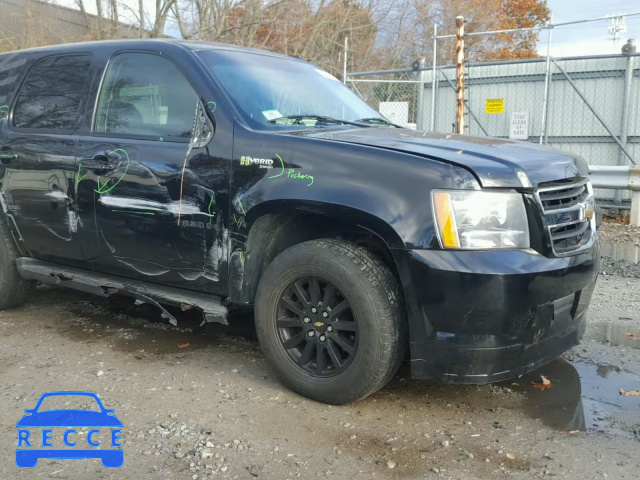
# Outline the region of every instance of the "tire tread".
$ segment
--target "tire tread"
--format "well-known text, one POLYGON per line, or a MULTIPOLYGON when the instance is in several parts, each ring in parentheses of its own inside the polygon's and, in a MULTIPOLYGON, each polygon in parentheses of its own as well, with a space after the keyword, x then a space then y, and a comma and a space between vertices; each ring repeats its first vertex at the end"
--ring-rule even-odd
MULTIPOLYGON (((280 255, 295 256, 296 251, 319 248, 329 250, 336 256, 344 259, 356 265, 373 289, 372 299, 378 303, 379 319, 376 326, 383 348, 379 349, 370 363, 365 382, 356 382, 344 389, 338 397, 319 398, 327 403, 344 404, 363 399, 386 385, 397 373, 406 357, 408 337, 406 317, 403 298, 399 283, 390 268, 379 258, 365 248, 353 243, 337 239, 318 239, 301 243, 291 247, 274 259, 273 263, 277 265, 280 255)), ((276 372, 287 385, 295 389, 295 385, 280 373, 276 372)))

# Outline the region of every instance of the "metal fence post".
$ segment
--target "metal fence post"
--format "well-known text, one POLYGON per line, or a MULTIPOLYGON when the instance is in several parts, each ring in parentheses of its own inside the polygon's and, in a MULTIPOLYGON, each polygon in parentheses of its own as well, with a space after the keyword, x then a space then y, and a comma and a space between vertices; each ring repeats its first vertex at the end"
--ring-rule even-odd
POLYGON ((348 57, 348 38, 349 37, 345 36, 344 41, 344 49, 343 70, 343 84, 346 84, 347 79, 348 57))
POLYGON ((456 84, 457 90, 457 134, 464 134, 465 125, 464 124, 464 91, 465 81, 464 64, 465 60, 464 55, 464 18, 461 16, 456 16, 456 74, 457 80, 456 84))
MULTIPOLYGON (((621 110, 620 144, 620 148, 618 156, 618 160, 617 164, 620 166, 624 166, 626 162, 625 156, 625 152, 627 144, 629 113, 629 103, 631 96, 631 90, 633 79, 633 62, 634 58, 631 53, 635 44, 635 40, 628 40, 628 45, 630 45, 629 52, 625 53, 627 57, 621 110)), ((622 197, 622 192, 619 190, 615 190, 615 203, 620 205, 622 197)))
POLYGON ((426 72, 425 70, 426 66, 426 62, 424 57, 419 59, 419 68, 418 75, 419 81, 417 84, 418 92, 417 99, 418 103, 417 108, 417 113, 416 130, 425 130, 424 123, 425 110, 424 101, 425 77, 426 72))
POLYGON ((630 219, 630 225, 636 226, 640 226, 640 166, 631 166, 629 169, 630 175, 629 188, 632 192, 630 219))
POLYGON ((549 25, 548 36, 546 62, 546 68, 544 89, 541 124, 539 144, 547 143, 548 133, 547 135, 548 108, 549 86, 550 88, 551 71, 550 52, 552 37, 553 26, 551 17, 549 25))
POLYGON ((436 23, 434 26, 433 49, 433 58, 432 81, 431 112, 430 127, 430 131, 435 131, 436 111, 436 104, 437 72, 437 40, 438 26, 436 23))

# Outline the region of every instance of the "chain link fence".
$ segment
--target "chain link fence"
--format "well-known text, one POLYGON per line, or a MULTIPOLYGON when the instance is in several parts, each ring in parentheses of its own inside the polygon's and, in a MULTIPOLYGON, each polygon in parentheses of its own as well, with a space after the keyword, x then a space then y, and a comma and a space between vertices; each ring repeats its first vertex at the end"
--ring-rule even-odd
MULTIPOLYGON (((467 61, 465 71, 465 134, 512 139, 547 145, 582 156, 592 165, 621 165, 640 164, 640 53, 635 53, 630 44, 623 54, 619 45, 617 54, 566 57, 546 57, 515 61, 489 62, 476 63, 467 61)), ((457 132, 456 103, 456 65, 424 65, 416 71, 408 69, 381 72, 350 73, 346 83, 370 105, 395 123, 410 128, 443 132, 457 132)), ((601 201, 612 206, 626 206, 630 192, 603 190, 596 192, 601 201)), ((442 50, 451 52, 454 39, 447 35, 438 40, 442 50)), ((466 57, 471 59, 475 56, 473 51, 466 51, 466 57)))

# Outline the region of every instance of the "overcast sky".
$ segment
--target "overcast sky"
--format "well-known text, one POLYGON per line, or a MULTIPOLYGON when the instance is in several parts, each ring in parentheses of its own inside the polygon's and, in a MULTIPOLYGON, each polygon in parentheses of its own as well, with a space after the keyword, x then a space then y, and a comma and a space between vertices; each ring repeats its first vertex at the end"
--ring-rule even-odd
MULTIPOLYGON (((640 51, 640 15, 626 18, 626 33, 622 33, 622 39, 615 47, 612 39, 608 31, 611 21, 602 21, 555 28, 553 32, 551 54, 555 56, 568 56, 619 53, 622 45, 629 38, 634 38, 638 40, 638 47, 640 51)), ((625 13, 640 12, 640 0, 547 0, 553 15, 553 23, 559 23, 625 13)), ((540 35, 540 40, 538 48, 540 54, 546 55, 548 33, 544 30, 540 35)), ((95 13, 95 6, 92 1, 85 1, 87 8, 91 13, 95 13)), ((74 6, 74 0, 53 0, 67 6, 74 6)), ((137 0, 124 0, 129 5, 137 12, 137 0)), ((152 9, 155 4, 155 0, 145 0, 146 4, 152 9)), ((177 34, 168 26, 167 33, 172 34, 177 34)), ((120 10, 124 14, 128 13, 125 8, 120 10)))
MULTIPOLYGON (((609 21, 600 21, 557 28, 553 30, 551 53, 554 56, 565 56, 620 53, 621 46, 629 38, 637 39, 640 48, 640 15, 626 18, 626 33, 622 33, 622 39, 614 49, 614 43, 607 29, 613 24, 609 21)), ((548 0, 548 4, 552 12, 554 24, 582 19, 595 18, 623 13, 631 13, 640 12, 640 1, 636 0, 548 0)), ((541 54, 546 54, 548 32, 541 32, 538 49, 541 54)))

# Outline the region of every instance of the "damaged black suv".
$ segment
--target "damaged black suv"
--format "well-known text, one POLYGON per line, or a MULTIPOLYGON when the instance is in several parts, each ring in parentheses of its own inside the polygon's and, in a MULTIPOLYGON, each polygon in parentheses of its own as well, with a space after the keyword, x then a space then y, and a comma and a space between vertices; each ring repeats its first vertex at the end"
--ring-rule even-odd
POLYGON ((118 292, 157 306, 171 323, 177 321, 162 305, 179 305, 202 310, 204 321, 227 323, 227 308, 238 305, 253 306, 258 337, 265 357, 281 381, 299 394, 328 403, 341 404, 364 398, 384 386, 408 359, 413 378, 481 384, 521 375, 552 360, 581 340, 599 260, 592 190, 585 161, 569 154, 505 140, 418 132, 392 125, 328 73, 298 59, 231 46, 177 41, 141 40, 74 44, 0 54, 0 199, 3 213, 0 225, 0 308, 10 308, 27 300, 36 282, 60 285, 103 296, 118 292))

